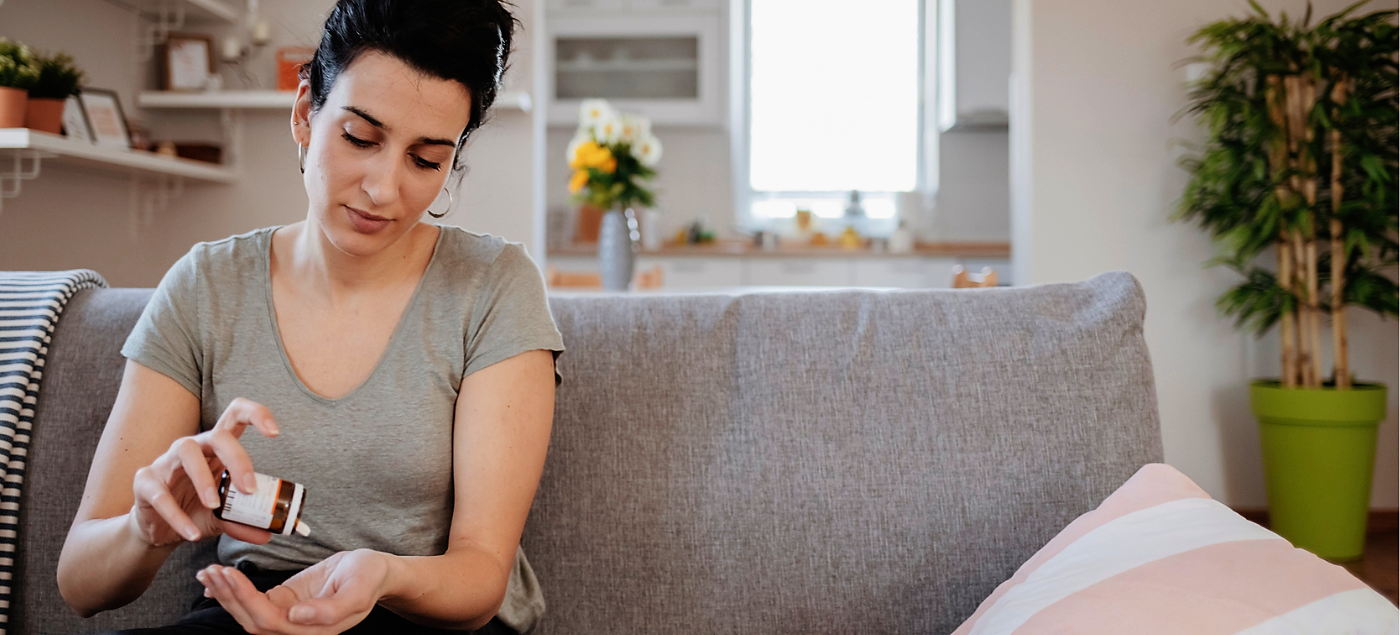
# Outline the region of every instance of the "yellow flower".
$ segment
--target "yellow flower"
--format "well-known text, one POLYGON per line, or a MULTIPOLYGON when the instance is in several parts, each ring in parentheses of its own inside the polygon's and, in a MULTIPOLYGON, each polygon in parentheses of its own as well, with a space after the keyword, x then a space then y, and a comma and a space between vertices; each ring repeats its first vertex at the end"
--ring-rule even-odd
POLYGON ((586 185, 589 179, 589 176, 586 170, 577 170, 573 174, 569 184, 569 191, 572 193, 577 193, 586 185))
MULTIPOLYGON (((611 161, 615 162, 610 151, 606 148, 592 141, 588 141, 581 144, 576 151, 573 159, 570 163, 570 168, 576 170, 591 167, 600 167, 611 161)), ((605 171, 611 172, 611 168, 605 171)))
POLYGON ((615 171, 617 162, 609 153, 608 159, 596 167, 606 174, 611 174, 615 171))

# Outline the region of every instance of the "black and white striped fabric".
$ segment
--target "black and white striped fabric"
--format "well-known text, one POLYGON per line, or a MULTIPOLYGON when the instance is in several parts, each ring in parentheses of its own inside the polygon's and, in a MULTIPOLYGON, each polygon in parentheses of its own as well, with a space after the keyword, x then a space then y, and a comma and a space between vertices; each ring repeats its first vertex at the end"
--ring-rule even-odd
POLYGON ((49 343, 63 308, 75 292, 86 288, 107 286, 105 280, 90 269, 53 272, 0 272, 0 475, 3 479, 3 487, 0 491, 0 635, 5 635, 13 586, 14 550, 17 543, 19 505, 32 424, 49 343))

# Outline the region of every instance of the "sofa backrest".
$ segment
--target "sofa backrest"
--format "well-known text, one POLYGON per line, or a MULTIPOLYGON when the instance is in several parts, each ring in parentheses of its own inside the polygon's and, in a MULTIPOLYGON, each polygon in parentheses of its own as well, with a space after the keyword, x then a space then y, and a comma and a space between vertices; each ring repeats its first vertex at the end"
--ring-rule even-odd
MULTIPOLYGON (((1075 284, 968 290, 774 292, 678 295, 555 295, 550 302, 566 345, 549 454, 522 543, 546 596, 543 633, 681 632, 850 633, 950 632, 1013 570, 1075 517, 1091 509, 1145 463, 1162 460, 1151 365, 1141 331, 1145 305, 1140 286, 1126 273, 1109 273, 1075 284)), ((64 632, 158 623, 179 616, 199 592, 192 573, 212 556, 207 547, 183 547, 139 603, 83 622, 66 612, 52 578, 59 548, 80 498, 84 476, 119 383, 122 361, 117 352, 150 290, 100 290, 82 293, 69 305, 54 339, 39 402, 22 517, 17 626, 64 632)))

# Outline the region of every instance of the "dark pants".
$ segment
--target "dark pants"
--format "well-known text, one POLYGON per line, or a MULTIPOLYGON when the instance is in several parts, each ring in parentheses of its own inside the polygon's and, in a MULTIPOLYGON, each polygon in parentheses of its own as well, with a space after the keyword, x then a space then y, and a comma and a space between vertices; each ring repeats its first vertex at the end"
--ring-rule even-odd
MULTIPOLYGON (((215 599, 201 597, 193 604, 191 612, 172 625, 152 628, 141 628, 110 632, 103 635, 248 635, 236 621, 215 599)), ((344 632, 348 635, 402 634, 407 635, 463 635, 468 632, 439 629, 415 624, 380 606, 375 606, 362 622, 344 632)), ((246 575, 258 590, 265 592, 294 575, 296 571, 263 571, 248 563, 240 563, 237 568, 246 575)), ((481 629, 469 633, 480 635, 515 635, 515 631, 507 626, 497 618, 493 619, 481 629)))

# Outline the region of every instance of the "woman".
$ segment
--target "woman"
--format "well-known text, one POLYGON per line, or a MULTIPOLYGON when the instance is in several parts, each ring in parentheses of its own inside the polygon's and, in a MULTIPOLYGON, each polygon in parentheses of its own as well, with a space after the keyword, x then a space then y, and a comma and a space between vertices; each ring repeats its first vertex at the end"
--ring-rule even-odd
POLYGON ((194 246, 166 275, 125 345, 128 360, 120 391, 95 456, 81 505, 59 561, 59 586, 66 601, 83 616, 125 605, 143 594, 166 557, 181 543, 219 536, 219 561, 197 573, 206 596, 177 624, 141 632, 322 633, 355 632, 528 631, 543 613, 543 598, 518 543, 545 458, 558 376, 552 365, 564 346, 547 308, 541 276, 519 244, 420 221, 425 212, 438 216, 449 172, 460 182, 462 147, 491 105, 507 62, 515 19, 497 0, 340 0, 329 14, 316 56, 303 70, 291 121, 309 201, 306 220, 194 246), (279 535, 215 518, 218 478, 226 468, 234 487, 251 493, 254 470, 303 484, 308 492, 302 518, 313 528, 309 537, 279 535))

